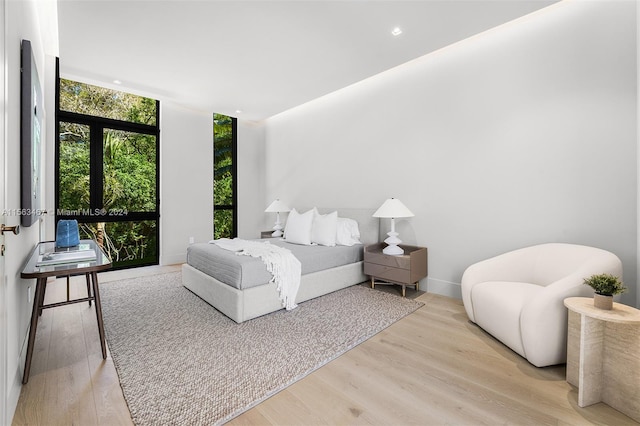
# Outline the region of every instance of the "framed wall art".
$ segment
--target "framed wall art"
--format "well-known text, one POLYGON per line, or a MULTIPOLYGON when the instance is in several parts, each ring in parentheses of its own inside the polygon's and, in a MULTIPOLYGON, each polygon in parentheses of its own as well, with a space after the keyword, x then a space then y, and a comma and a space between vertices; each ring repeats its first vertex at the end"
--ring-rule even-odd
POLYGON ((21 148, 21 226, 30 226, 38 220, 37 214, 41 206, 40 195, 40 168, 41 146, 43 127, 44 106, 41 87, 30 41, 22 39, 21 48, 21 148))

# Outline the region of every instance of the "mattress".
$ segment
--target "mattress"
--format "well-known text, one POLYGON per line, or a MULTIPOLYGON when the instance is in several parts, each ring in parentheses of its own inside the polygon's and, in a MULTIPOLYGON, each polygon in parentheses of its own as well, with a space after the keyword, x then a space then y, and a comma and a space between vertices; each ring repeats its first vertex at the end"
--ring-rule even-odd
MULTIPOLYGON (((234 252, 223 249, 214 244, 199 243, 190 245, 187 250, 187 263, 196 269, 228 285, 241 290, 266 284, 272 279, 272 275, 268 272, 264 263, 258 258, 248 256, 238 255, 234 252)), ((309 246, 293 244, 277 239, 259 240, 260 241, 268 241, 272 244, 289 249, 292 253, 301 263, 303 275, 358 262, 363 260, 363 245, 326 247, 317 245, 309 246)))

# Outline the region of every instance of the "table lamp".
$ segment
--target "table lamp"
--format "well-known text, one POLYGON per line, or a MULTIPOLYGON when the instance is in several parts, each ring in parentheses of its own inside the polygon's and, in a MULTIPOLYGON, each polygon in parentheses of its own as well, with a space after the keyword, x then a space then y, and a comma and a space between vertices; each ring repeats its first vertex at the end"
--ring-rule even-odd
POLYGON ((291 210, 286 204, 282 202, 278 199, 274 200, 265 210, 265 212, 276 212, 277 215, 275 224, 273 228, 274 232, 272 233, 272 237, 280 237, 283 235, 282 232, 283 227, 281 221, 280 223, 280 219, 279 212, 288 212, 291 210))
POLYGON ((405 251, 398 246, 402 241, 398 238, 398 234, 395 230, 395 218, 413 217, 414 215, 399 199, 391 198, 386 200, 383 204, 373 215, 373 217, 384 218, 391 218, 391 231, 387 233, 389 237, 383 241, 388 245, 383 250, 383 254, 394 255, 402 255, 405 251))

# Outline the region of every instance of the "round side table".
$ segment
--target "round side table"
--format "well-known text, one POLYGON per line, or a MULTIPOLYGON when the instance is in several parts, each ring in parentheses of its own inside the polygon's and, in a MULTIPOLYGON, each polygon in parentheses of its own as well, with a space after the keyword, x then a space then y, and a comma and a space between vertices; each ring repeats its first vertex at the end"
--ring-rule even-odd
POLYGON ((594 307, 592 298, 578 297, 564 299, 564 304, 568 309, 568 328, 566 381, 578 388, 578 406, 585 407, 602 401, 640 423, 640 398, 638 385, 640 381, 640 310, 615 302, 612 310, 604 310, 594 307))

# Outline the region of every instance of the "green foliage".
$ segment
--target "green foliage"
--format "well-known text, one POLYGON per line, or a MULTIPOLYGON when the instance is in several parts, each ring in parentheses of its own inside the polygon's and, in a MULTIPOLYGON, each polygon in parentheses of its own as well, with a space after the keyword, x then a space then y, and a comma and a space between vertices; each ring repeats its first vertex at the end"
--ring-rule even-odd
MULTIPOLYGON (((231 171, 219 175, 218 177, 214 177, 214 205, 231 205, 233 201, 233 177, 231 171)), ((221 161, 222 167, 226 166, 226 163, 230 163, 232 159, 226 159, 221 161)))
POLYGON ((134 102, 127 113, 127 121, 152 125, 156 125, 156 101, 152 99, 148 98, 140 98, 138 102, 134 102))
POLYGON ((72 209, 89 208, 89 169, 90 165, 89 158, 90 146, 87 126, 80 125, 72 123, 60 123, 60 151, 59 174, 60 178, 59 207, 65 209, 72 209))
MULTIPOLYGON (((153 212, 156 208, 156 136, 105 128, 103 132, 103 193, 102 208, 108 211, 153 212)), ((60 83, 60 109, 66 111, 151 125, 156 125, 156 100, 62 79, 60 83)), ((75 123, 60 122, 59 167, 59 178, 58 207, 69 210, 88 209, 90 205, 90 126, 75 123)), ((97 237, 99 228, 104 230, 103 236, 106 250, 115 262, 134 263, 146 262, 157 257, 156 248, 156 221, 134 221, 107 223, 86 223, 82 225, 83 235, 93 239, 97 237)))
POLYGON ((231 210, 226 210, 216 209, 216 206, 229 206, 233 205, 233 135, 232 118, 221 114, 214 114, 214 179, 213 188, 214 210, 214 238, 229 237, 233 237, 233 216, 231 210))
POLYGON ((156 125, 156 100, 145 98, 131 94, 60 78, 60 110, 101 117, 152 125, 156 125))
POLYGON ((214 239, 225 238, 233 238, 233 220, 232 211, 227 209, 218 209, 214 211, 214 239))
MULTIPOLYGON (((157 258, 157 252, 156 248, 157 244, 156 221, 130 221, 128 222, 117 222, 104 224, 104 237, 103 248, 112 261, 120 265, 131 265, 143 263, 148 263, 157 258)), ((81 238, 93 239, 97 241, 99 224, 93 223, 80 223, 80 228, 81 238)))
POLYGON ((103 203, 105 209, 126 209, 130 211, 154 211, 156 207, 156 186, 155 137, 147 135, 120 131, 109 130, 105 131, 103 149, 104 198, 103 203))
POLYGON ((618 277, 610 274, 597 274, 585 279, 584 280, 584 284, 591 286, 595 291, 597 293, 603 295, 613 295, 623 293, 626 289, 623 284, 618 277))

